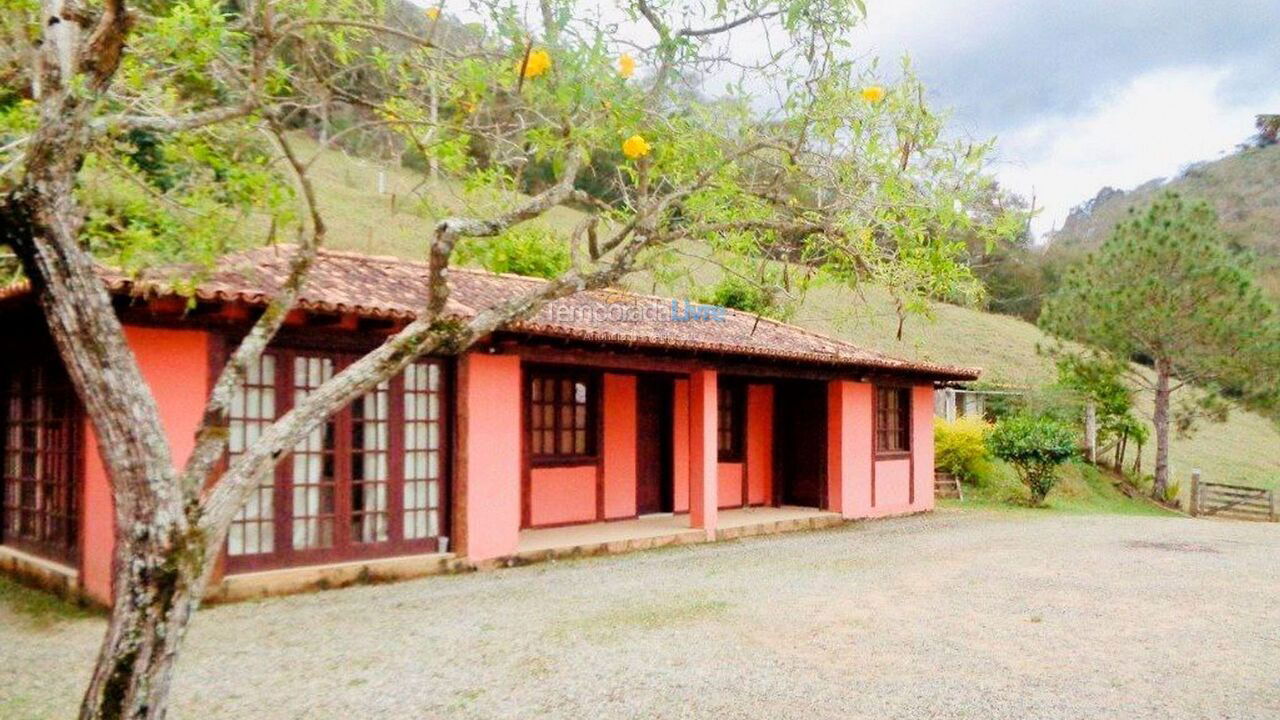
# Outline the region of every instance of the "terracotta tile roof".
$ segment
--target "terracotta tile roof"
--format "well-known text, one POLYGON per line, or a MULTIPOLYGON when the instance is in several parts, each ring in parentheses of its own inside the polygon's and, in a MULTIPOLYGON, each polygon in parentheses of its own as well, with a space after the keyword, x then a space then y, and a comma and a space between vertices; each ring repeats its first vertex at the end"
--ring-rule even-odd
MULTIPOLYGON (((583 292, 548 304, 538 315, 507 327, 508 331, 627 347, 704 352, 922 374, 943 380, 975 380, 981 372, 977 369, 898 359, 791 325, 733 310, 722 310, 720 318, 678 321, 688 308, 671 299, 614 290, 583 292)), ((409 320, 426 302, 425 264, 396 258, 322 250, 304 288, 298 307, 319 312, 350 312, 365 317, 409 320)), ((282 286, 293 247, 285 245, 252 250, 229 256, 197 285, 195 295, 202 300, 234 300, 261 305, 282 286)), ((452 296, 447 311, 461 317, 472 317, 476 311, 535 289, 543 280, 460 268, 451 269, 452 296)), ((102 273, 111 291, 122 294, 164 294, 170 291, 159 273, 135 279, 105 268, 102 273)))

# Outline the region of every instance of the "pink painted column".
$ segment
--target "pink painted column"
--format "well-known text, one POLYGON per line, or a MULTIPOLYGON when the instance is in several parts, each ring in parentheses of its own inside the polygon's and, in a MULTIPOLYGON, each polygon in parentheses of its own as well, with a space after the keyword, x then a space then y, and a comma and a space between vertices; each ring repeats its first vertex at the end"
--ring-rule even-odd
POLYGON ((914 487, 912 511, 932 510, 935 505, 934 488, 934 463, 935 459, 934 440, 934 413, 933 408, 934 388, 930 385, 915 385, 912 390, 912 447, 913 457, 912 466, 914 487))
POLYGON ((856 419, 853 413, 853 384, 850 380, 829 380, 828 387, 827 436, 827 509, 849 517, 854 504, 855 479, 853 475, 854 468, 856 419))
POLYGON ((868 383, 845 380, 832 380, 828 387, 828 509, 847 518, 869 517, 872 508, 873 458, 873 425, 872 408, 873 386, 868 383))
POLYGON ((517 551, 521 512, 521 477, 522 437, 520 408, 522 393, 520 357, 472 352, 460 357, 458 371, 458 455, 455 468, 454 509, 454 532, 457 554, 473 561, 481 561, 511 555, 517 551))
POLYGON ((690 434, 689 448, 690 520, 691 527, 705 529, 708 539, 714 539, 717 526, 718 500, 717 424, 718 420, 717 373, 713 370, 698 370, 690 374, 689 383, 690 398, 688 411, 690 434))

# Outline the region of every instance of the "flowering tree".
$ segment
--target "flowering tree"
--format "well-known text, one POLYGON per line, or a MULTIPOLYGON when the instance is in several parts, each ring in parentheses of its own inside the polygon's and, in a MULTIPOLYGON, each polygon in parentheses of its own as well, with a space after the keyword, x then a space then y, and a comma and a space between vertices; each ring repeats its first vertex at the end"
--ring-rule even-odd
POLYGON ((571 0, 544 0, 535 5, 479 0, 459 19, 438 5, 427 10, 366 0, 193 0, 131 7, 123 0, 85 6, 65 0, 1 0, 0 32, 9 42, 0 64, 0 241, 11 248, 39 300, 51 333, 97 434, 116 509, 114 598, 110 622, 82 708, 82 717, 162 718, 176 658, 237 510, 277 463, 317 423, 425 353, 456 352, 560 296, 616 283, 633 269, 659 262, 680 243, 701 242, 742 261, 799 260, 849 282, 872 280, 893 288, 908 306, 929 295, 971 295, 977 289, 951 236, 996 228, 973 222, 967 206, 988 182, 981 169, 986 146, 947 142, 908 66, 892 86, 843 58, 843 30, 861 19, 861 0, 728 0, 701 10, 648 0, 627 3, 618 33, 571 0), (291 309, 326 235, 325 212, 290 129, 307 126, 340 106, 356 119, 340 132, 320 134, 326 144, 367 132, 396 141, 473 191, 525 189, 422 227, 429 299, 412 322, 308 395, 224 469, 230 399, 291 309), (156 408, 94 267, 94 256, 137 270, 176 259, 206 261, 238 245, 267 242, 293 232, 298 242, 283 289, 258 316, 213 385, 190 459, 176 467, 156 408), (578 259, 569 271, 528 294, 462 321, 445 315, 450 261, 459 240, 498 237, 566 202, 589 211, 570 239, 578 259), (731 92, 700 101, 695 77, 730 79, 731 92))

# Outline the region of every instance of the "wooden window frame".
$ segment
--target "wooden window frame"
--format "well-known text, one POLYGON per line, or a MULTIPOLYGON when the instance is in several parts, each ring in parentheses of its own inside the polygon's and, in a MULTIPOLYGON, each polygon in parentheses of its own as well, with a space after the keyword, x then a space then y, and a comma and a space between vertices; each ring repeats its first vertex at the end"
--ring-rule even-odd
POLYGON ((875 385, 874 392, 873 416, 876 459, 895 459, 911 457, 913 448, 912 408, 913 396, 911 386, 892 384, 875 385), (885 395, 890 393, 897 394, 897 416, 893 428, 885 427, 885 422, 889 417, 886 408, 885 395), (885 442, 895 430, 897 436, 894 442, 890 443, 885 442))
POLYGON ((80 557, 83 480, 85 465, 83 428, 85 419, 84 410, 55 350, 51 347, 23 355, 23 368, 0 368, 0 543, 60 563, 77 567, 80 557), (13 427, 12 381, 23 372, 34 372, 37 376, 23 386, 33 391, 35 419, 19 418, 23 425, 34 424, 34 449, 21 445, 15 450, 9 435, 13 427), (34 453, 40 457, 39 469, 53 471, 31 478, 9 476, 10 453, 14 453, 34 453), (22 523, 23 515, 34 518, 39 537, 33 538, 19 530, 17 535, 11 524, 15 512, 22 523), (25 484, 37 495, 39 507, 23 507, 22 492, 25 484), (50 398, 55 398, 61 414, 49 415, 50 398), (53 504, 44 502, 52 496, 53 504))
POLYGON ((745 453, 745 430, 747 394, 745 382, 739 379, 720 377, 717 383, 717 460, 722 463, 744 463, 745 453), (724 427, 724 423, 727 418, 729 427, 724 427))
MULTIPOLYGON (((420 358, 415 364, 437 367, 437 388, 420 392, 436 396, 435 436, 439 447, 428 452, 436 453, 436 477, 425 481, 436 484, 435 505, 424 508, 437 513, 437 534, 405 539, 406 438, 405 373, 400 373, 386 383, 387 414, 386 423, 386 540, 363 542, 354 536, 353 480, 357 449, 353 448, 353 402, 333 415, 335 494, 333 520, 333 542, 327 547, 294 548, 293 540, 293 451, 286 454, 276 466, 273 503, 274 550, 267 553, 232 555, 224 549, 225 565, 228 574, 438 552, 442 550, 440 540, 451 533, 452 416, 452 367, 444 358, 420 358)), ((305 357, 331 359, 335 374, 362 355, 359 351, 336 350, 318 343, 293 343, 283 346, 273 346, 266 351, 275 356, 276 413, 278 417, 294 407, 295 359, 305 357)), ((234 346, 229 341, 217 353, 221 362, 214 367, 224 364, 234 346)))
MULTIPOLYGON (((532 365, 525 368, 522 391, 523 399, 524 435, 530 467, 579 466, 597 464, 600 460, 602 437, 601 419, 602 387, 602 373, 597 370, 581 367, 532 365), (548 428, 536 427, 534 416, 534 384, 539 381, 582 383, 586 386, 585 419, 583 426, 579 429, 575 421, 572 432, 585 431, 585 452, 580 453, 542 452, 535 451, 534 432, 545 432, 548 428)), ((562 422, 563 403, 558 397, 551 403, 553 423, 550 429, 553 440, 557 442, 561 432, 565 431, 562 422)), ((546 406, 545 401, 538 406, 546 406)))

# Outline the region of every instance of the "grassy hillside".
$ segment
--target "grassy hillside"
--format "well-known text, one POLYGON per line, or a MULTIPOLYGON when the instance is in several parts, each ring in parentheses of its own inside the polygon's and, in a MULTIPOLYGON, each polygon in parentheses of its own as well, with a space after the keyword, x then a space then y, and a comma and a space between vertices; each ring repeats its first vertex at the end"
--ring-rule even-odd
MULTIPOLYGON (((1056 372, 1052 362, 1036 350, 1039 345, 1049 346, 1050 340, 1036 326, 1016 318, 942 304, 934 304, 934 318, 909 318, 901 341, 895 340, 897 321, 885 293, 866 290, 862 300, 848 291, 825 289, 811 294, 797 318, 799 323, 896 356, 983 367, 985 381, 1024 386, 1053 382, 1056 372)), ((1265 486, 1280 486, 1280 429, 1273 422, 1254 413, 1234 410, 1225 424, 1206 425, 1190 438, 1176 438, 1171 449, 1171 469, 1174 479, 1187 482, 1193 469, 1200 468, 1207 479, 1265 486)), ((1143 468, 1149 473, 1154 467, 1154 447, 1144 448, 1143 468)), ((1139 399, 1149 408, 1153 399, 1149 396, 1139 399)))
MULTIPOLYGON (((912 317, 907 321, 901 342, 896 337, 898 321, 887 293, 869 286, 857 292, 844 288, 820 287, 811 289, 795 319, 797 323, 895 356, 984 368, 984 380, 1004 384, 1026 386, 1053 381, 1055 371, 1052 362, 1036 350, 1048 340, 1034 325, 1016 318, 942 304, 933 305, 933 318, 912 317)), ((333 152, 323 154, 313 166, 315 186, 324 206, 330 247, 411 258, 424 257, 432 220, 446 212, 461 210, 465 203, 481 202, 495 207, 514 201, 516 197, 464 197, 461 189, 451 182, 425 183, 419 173, 399 168, 385 168, 387 194, 378 194, 377 176, 380 166, 333 152), (392 210, 391 193, 395 193, 396 209, 392 210)), ((1266 485, 1280 484, 1280 433, 1271 422, 1251 413, 1235 412, 1225 425, 1207 427, 1190 440, 1177 440, 1172 451, 1174 477, 1186 479, 1193 468, 1201 468, 1208 479, 1266 485)), ((538 223, 567 234, 582 216, 569 208, 558 208, 538 223)), ((1155 463, 1150 448, 1143 466, 1149 470, 1155 463)), ((634 282, 645 291, 654 289, 647 280, 634 282)))
MULTIPOLYGON (((322 152, 310 168, 328 232, 327 245, 332 248, 418 259, 425 259, 433 221, 443 216, 481 205, 481 212, 505 209, 517 200, 519 196, 490 193, 465 193, 461 187, 450 181, 432 182, 413 170, 352 157, 337 151, 322 152), (384 174, 383 193, 379 193, 379 173, 384 174)), ((530 224, 565 233, 569 232, 582 216, 574 210, 558 207, 530 224)), ((294 139, 308 158, 317 146, 299 138, 294 139)))
POLYGON ((1105 189, 1093 200, 1073 210, 1062 229, 1052 235, 1048 254, 1069 254, 1097 247, 1132 207, 1146 205, 1153 195, 1164 189, 1175 189, 1189 196, 1206 199, 1217 209, 1224 232, 1235 242, 1256 252, 1261 262, 1264 282, 1273 293, 1280 296, 1280 184, 1280 144, 1268 147, 1243 150, 1218 160, 1193 165, 1172 181, 1153 180, 1129 191, 1105 189))

